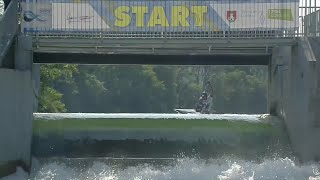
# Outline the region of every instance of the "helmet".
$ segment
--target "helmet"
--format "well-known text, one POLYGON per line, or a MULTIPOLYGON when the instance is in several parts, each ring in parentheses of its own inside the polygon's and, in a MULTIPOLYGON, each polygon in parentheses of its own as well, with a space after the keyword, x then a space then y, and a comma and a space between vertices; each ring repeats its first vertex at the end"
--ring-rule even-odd
POLYGON ((207 92, 204 91, 202 94, 202 97, 207 98, 208 96, 207 92))

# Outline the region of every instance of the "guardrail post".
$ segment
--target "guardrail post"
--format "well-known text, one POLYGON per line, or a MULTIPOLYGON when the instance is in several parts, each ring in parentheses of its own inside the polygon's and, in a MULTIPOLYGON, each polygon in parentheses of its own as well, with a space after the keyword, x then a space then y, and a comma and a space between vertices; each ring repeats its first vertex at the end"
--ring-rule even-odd
POLYGON ((316 11, 316 36, 320 36, 320 10, 318 11, 316 11))

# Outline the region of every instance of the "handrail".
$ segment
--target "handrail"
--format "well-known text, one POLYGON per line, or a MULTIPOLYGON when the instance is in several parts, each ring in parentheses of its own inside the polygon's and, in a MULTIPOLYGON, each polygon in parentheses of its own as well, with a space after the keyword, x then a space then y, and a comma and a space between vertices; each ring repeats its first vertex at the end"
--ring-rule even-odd
MULTIPOLYGON (((299 24, 302 23, 298 29, 286 30, 277 29, 271 30, 260 29, 260 28, 249 30, 225 30, 210 32, 212 31, 207 31, 171 32, 167 31, 163 32, 143 31, 137 31, 131 30, 122 32, 120 31, 96 31, 86 32, 82 30, 79 32, 71 32, 73 31, 66 32, 52 31, 46 28, 34 29, 39 31, 29 32, 22 32, 22 34, 27 34, 33 36, 56 37, 86 37, 93 38, 91 37, 110 38, 135 38, 139 37, 146 38, 180 38, 184 39, 193 38, 224 38, 228 37, 235 38, 242 38, 246 37, 250 39, 253 38, 276 38, 283 37, 320 36, 320 13, 319 6, 309 7, 299 7, 299 13, 301 9, 309 9, 310 14, 299 16, 300 21, 299 24)), ((18 0, 12 0, 5 12, 0 22, 0 59, 6 52, 7 46, 11 43, 13 38, 18 32, 20 25, 19 26, 18 0)))
POLYGON ((305 34, 304 34, 305 36, 318 37, 320 36, 320 10, 319 10, 305 16, 304 22, 305 34))
POLYGON ((9 47, 18 31, 18 1, 16 0, 12 0, 7 8, 4 13, 4 14, 0 20, 0 65, 1 67, 1 63, 9 47))

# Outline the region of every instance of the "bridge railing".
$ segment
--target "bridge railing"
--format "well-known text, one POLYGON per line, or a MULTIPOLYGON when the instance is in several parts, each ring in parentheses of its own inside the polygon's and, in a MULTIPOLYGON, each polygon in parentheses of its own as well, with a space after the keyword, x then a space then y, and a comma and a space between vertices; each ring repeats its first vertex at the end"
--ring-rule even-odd
POLYGON ((12 0, 8 7, 4 13, 0 20, 0 67, 1 65, 1 61, 6 52, 9 47, 9 46, 13 40, 14 36, 18 33, 18 26, 19 28, 18 21, 18 4, 17 0, 12 0))
POLYGON ((304 26, 305 36, 310 36, 314 37, 316 36, 320 36, 320 10, 317 11, 312 13, 305 16, 304 21, 305 25, 304 26))
POLYGON ((62 0, 58 2, 47 0, 43 0, 33 3, 22 0, 21 3, 22 10, 21 14, 22 16, 21 33, 34 36, 88 37, 111 38, 266 38, 295 37, 305 35, 304 18, 300 13, 299 0, 278 0, 274 1, 266 0, 163 0, 156 1, 148 0, 62 0))

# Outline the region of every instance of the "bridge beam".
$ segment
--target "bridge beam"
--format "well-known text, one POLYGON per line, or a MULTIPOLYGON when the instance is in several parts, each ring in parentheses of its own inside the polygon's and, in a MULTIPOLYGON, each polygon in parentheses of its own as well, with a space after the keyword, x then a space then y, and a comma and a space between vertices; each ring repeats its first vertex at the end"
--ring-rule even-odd
POLYGON ((177 55, 198 55, 245 54, 266 54, 270 53, 269 48, 282 45, 292 45, 297 42, 292 38, 284 39, 252 39, 240 38, 236 39, 220 38, 185 38, 187 39, 179 38, 138 38, 98 38, 54 37, 45 37, 41 36, 39 37, 34 37, 33 42, 34 51, 37 53, 71 53, 94 54, 145 54, 166 55, 170 54, 177 55))
POLYGON ((235 55, 170 55, 161 55, 139 54, 141 55, 133 54, 92 54, 70 53, 72 54, 64 53, 34 53, 34 63, 62 63, 95 64, 139 64, 162 65, 267 65, 270 60, 270 55, 266 54, 235 55))

